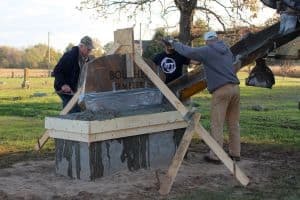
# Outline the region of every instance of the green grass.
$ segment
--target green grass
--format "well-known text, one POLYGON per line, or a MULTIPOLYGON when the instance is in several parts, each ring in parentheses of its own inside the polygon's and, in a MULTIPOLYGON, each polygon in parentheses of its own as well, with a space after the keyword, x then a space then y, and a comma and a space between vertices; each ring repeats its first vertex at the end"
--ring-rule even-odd
MULTIPOLYGON (((23 79, 19 78, 0 78, 1 85, 0 86, 0 154, 24 151, 31 151, 39 136, 41 136, 45 130, 44 127, 44 120, 45 116, 49 116, 58 115, 60 108, 61 110, 60 100, 54 92, 53 87, 53 78, 30 78, 30 89, 22 89, 21 86, 23 79), (45 93, 46 96, 40 97, 33 95, 37 93, 45 93)), ((53 142, 51 145, 47 145, 47 149, 53 149, 53 142)))
MULTIPOLYGON (((300 110, 298 110, 298 103, 300 100, 300 79, 294 78, 285 78, 277 77, 275 86, 271 89, 248 87, 244 86, 245 73, 240 73, 239 77, 241 81, 241 130, 242 142, 246 143, 267 144, 274 144, 297 147, 300 147, 300 110), (257 105, 263 107, 263 111, 256 111, 251 108, 257 105)), ((6 83, 0 85, 0 152, 5 152, 10 149, 17 151, 30 151, 37 138, 44 132, 44 117, 58 115, 60 108, 61 110, 60 100, 53 91, 53 78, 30 78, 30 89, 21 89, 23 78, 0 78, 0 82, 6 83), (32 97, 36 93, 45 93, 47 96, 39 97, 32 97)), ((203 126, 209 130, 210 108, 210 95, 206 90, 193 97, 193 105, 202 113, 201 120, 203 126)))

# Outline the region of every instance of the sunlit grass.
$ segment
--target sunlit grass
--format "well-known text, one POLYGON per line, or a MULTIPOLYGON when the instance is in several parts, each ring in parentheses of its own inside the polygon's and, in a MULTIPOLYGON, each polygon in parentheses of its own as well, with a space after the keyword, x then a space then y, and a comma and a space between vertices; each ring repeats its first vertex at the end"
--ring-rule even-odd
MULTIPOLYGON (((239 73, 241 92, 241 121, 240 119, 242 141, 247 143, 274 144, 293 146, 300 147, 300 110, 298 110, 298 103, 300 100, 300 79, 276 77, 276 85, 271 89, 258 88, 245 86, 244 82, 247 75, 246 73, 239 73), (253 106, 262 106, 262 111, 257 111, 253 110, 253 106)), ((49 116, 58 115, 61 108, 60 100, 54 92, 53 87, 53 78, 30 78, 30 89, 21 89, 23 78, 0 78, 0 109, 0 153, 11 151, 28 151, 32 149, 37 139, 44 131, 44 117, 49 116), (45 93, 46 96, 38 97, 33 95, 36 93, 45 93)), ((210 125, 209 120, 210 100, 211 96, 206 90, 193 97, 193 106, 196 107, 201 114, 201 122, 205 128, 209 129, 210 125)))
MULTIPOLYGON (((0 78, 1 85, 0 86, 0 154, 3 154, 11 152, 26 151, 32 150, 37 138, 41 136, 45 130, 44 127, 44 120, 45 116, 50 116, 57 115, 61 109, 60 100, 54 92, 53 85, 53 78, 33 78, 29 79, 30 85, 29 89, 25 89, 21 88, 23 78, 0 78), (43 94, 40 96, 35 94, 43 94)), ((46 148, 54 148, 48 145, 46 148)))

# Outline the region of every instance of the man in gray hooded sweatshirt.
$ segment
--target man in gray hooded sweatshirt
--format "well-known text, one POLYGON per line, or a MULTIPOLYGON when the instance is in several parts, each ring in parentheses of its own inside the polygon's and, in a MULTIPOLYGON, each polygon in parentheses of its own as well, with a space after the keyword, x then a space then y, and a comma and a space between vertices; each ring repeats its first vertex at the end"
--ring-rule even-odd
MULTIPOLYGON (((240 109, 240 96, 239 81, 234 71, 233 63, 234 61, 234 57, 228 46, 223 41, 219 40, 215 32, 206 32, 204 38, 206 45, 201 47, 193 48, 171 39, 168 41, 173 48, 180 54, 190 59, 203 63, 207 80, 208 90, 212 95, 211 106, 211 133, 213 138, 223 147, 223 127, 225 119, 228 123, 229 133, 229 154, 234 160, 239 161, 240 159, 240 131, 239 127, 240 109)), ((212 151, 208 155, 204 157, 207 162, 220 163, 220 161, 212 151)))

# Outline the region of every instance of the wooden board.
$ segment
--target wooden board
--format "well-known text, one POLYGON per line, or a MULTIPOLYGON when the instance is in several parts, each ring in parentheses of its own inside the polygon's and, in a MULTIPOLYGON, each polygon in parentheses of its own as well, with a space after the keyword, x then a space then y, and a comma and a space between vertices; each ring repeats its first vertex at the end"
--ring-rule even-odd
POLYGON ((119 46, 116 50, 112 49, 112 52, 113 50, 115 54, 126 54, 126 74, 127 78, 131 78, 134 77, 135 73, 134 72, 134 67, 133 56, 135 52, 134 43, 134 37, 133 28, 128 28, 126 29, 122 29, 115 31, 114 32, 114 44, 119 45, 119 46))
POLYGON ((175 95, 165 84, 154 72, 149 66, 143 59, 140 55, 136 54, 135 57, 135 62, 138 66, 156 86, 164 95, 175 108, 180 112, 182 116, 186 116, 186 115, 188 112, 187 108, 182 104, 182 103, 175 95))
POLYGON ((169 167, 167 173, 160 186, 160 188, 159 192, 161 195, 165 195, 169 193, 174 181, 182 162, 184 157, 191 142, 193 135, 194 132, 195 134, 195 127, 199 122, 200 118, 200 114, 199 113, 195 113, 192 117, 184 134, 180 142, 179 146, 169 167))
POLYGON ((212 137, 201 125, 197 125, 195 130, 196 130, 197 133, 204 141, 209 147, 225 165, 239 182, 243 185, 246 186, 249 184, 249 179, 241 170, 236 163, 232 161, 232 160, 227 154, 224 150, 212 137))
POLYGON ((116 43, 114 43, 112 47, 106 54, 107 55, 111 55, 117 53, 117 52, 121 46, 120 44, 116 43))
POLYGON ((93 133, 89 134, 72 132, 62 131, 57 130, 49 129, 49 135, 54 138, 64 139, 68 140, 85 142, 89 143, 94 142, 108 140, 121 138, 140 135, 152 133, 162 132, 163 131, 185 128, 187 125, 185 121, 175 121, 177 122, 169 123, 165 123, 154 125, 146 126, 134 127, 136 128, 121 129, 117 130, 98 133, 93 133))
POLYGON ((171 112, 166 112, 132 116, 116 118, 108 120, 98 121, 85 121, 64 119, 51 117, 47 117, 45 120, 45 126, 48 130, 49 135, 54 138, 85 142, 93 142, 126 137, 170 130, 178 129, 187 127, 187 123, 184 121, 179 112, 175 111, 169 111, 171 112))
POLYGON ((122 54, 134 53, 134 39, 133 28, 127 28, 125 29, 121 29, 114 31, 114 43, 120 44, 121 46, 121 47, 117 52, 117 53, 122 54))

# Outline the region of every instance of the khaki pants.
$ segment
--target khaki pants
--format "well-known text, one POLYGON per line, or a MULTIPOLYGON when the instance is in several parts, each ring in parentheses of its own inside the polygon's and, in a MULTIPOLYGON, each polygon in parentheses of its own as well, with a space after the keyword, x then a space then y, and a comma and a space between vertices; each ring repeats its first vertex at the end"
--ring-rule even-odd
MULTIPOLYGON (((228 125, 229 133, 229 154, 232 156, 240 156, 240 130, 239 126, 240 110, 240 92, 239 85, 231 84, 227 84, 213 92, 212 96, 211 107, 211 134, 214 139, 219 143, 222 148, 223 144, 223 131, 224 121, 226 120, 228 125)), ((210 157, 213 159, 217 159, 214 153, 210 150, 210 157)))

